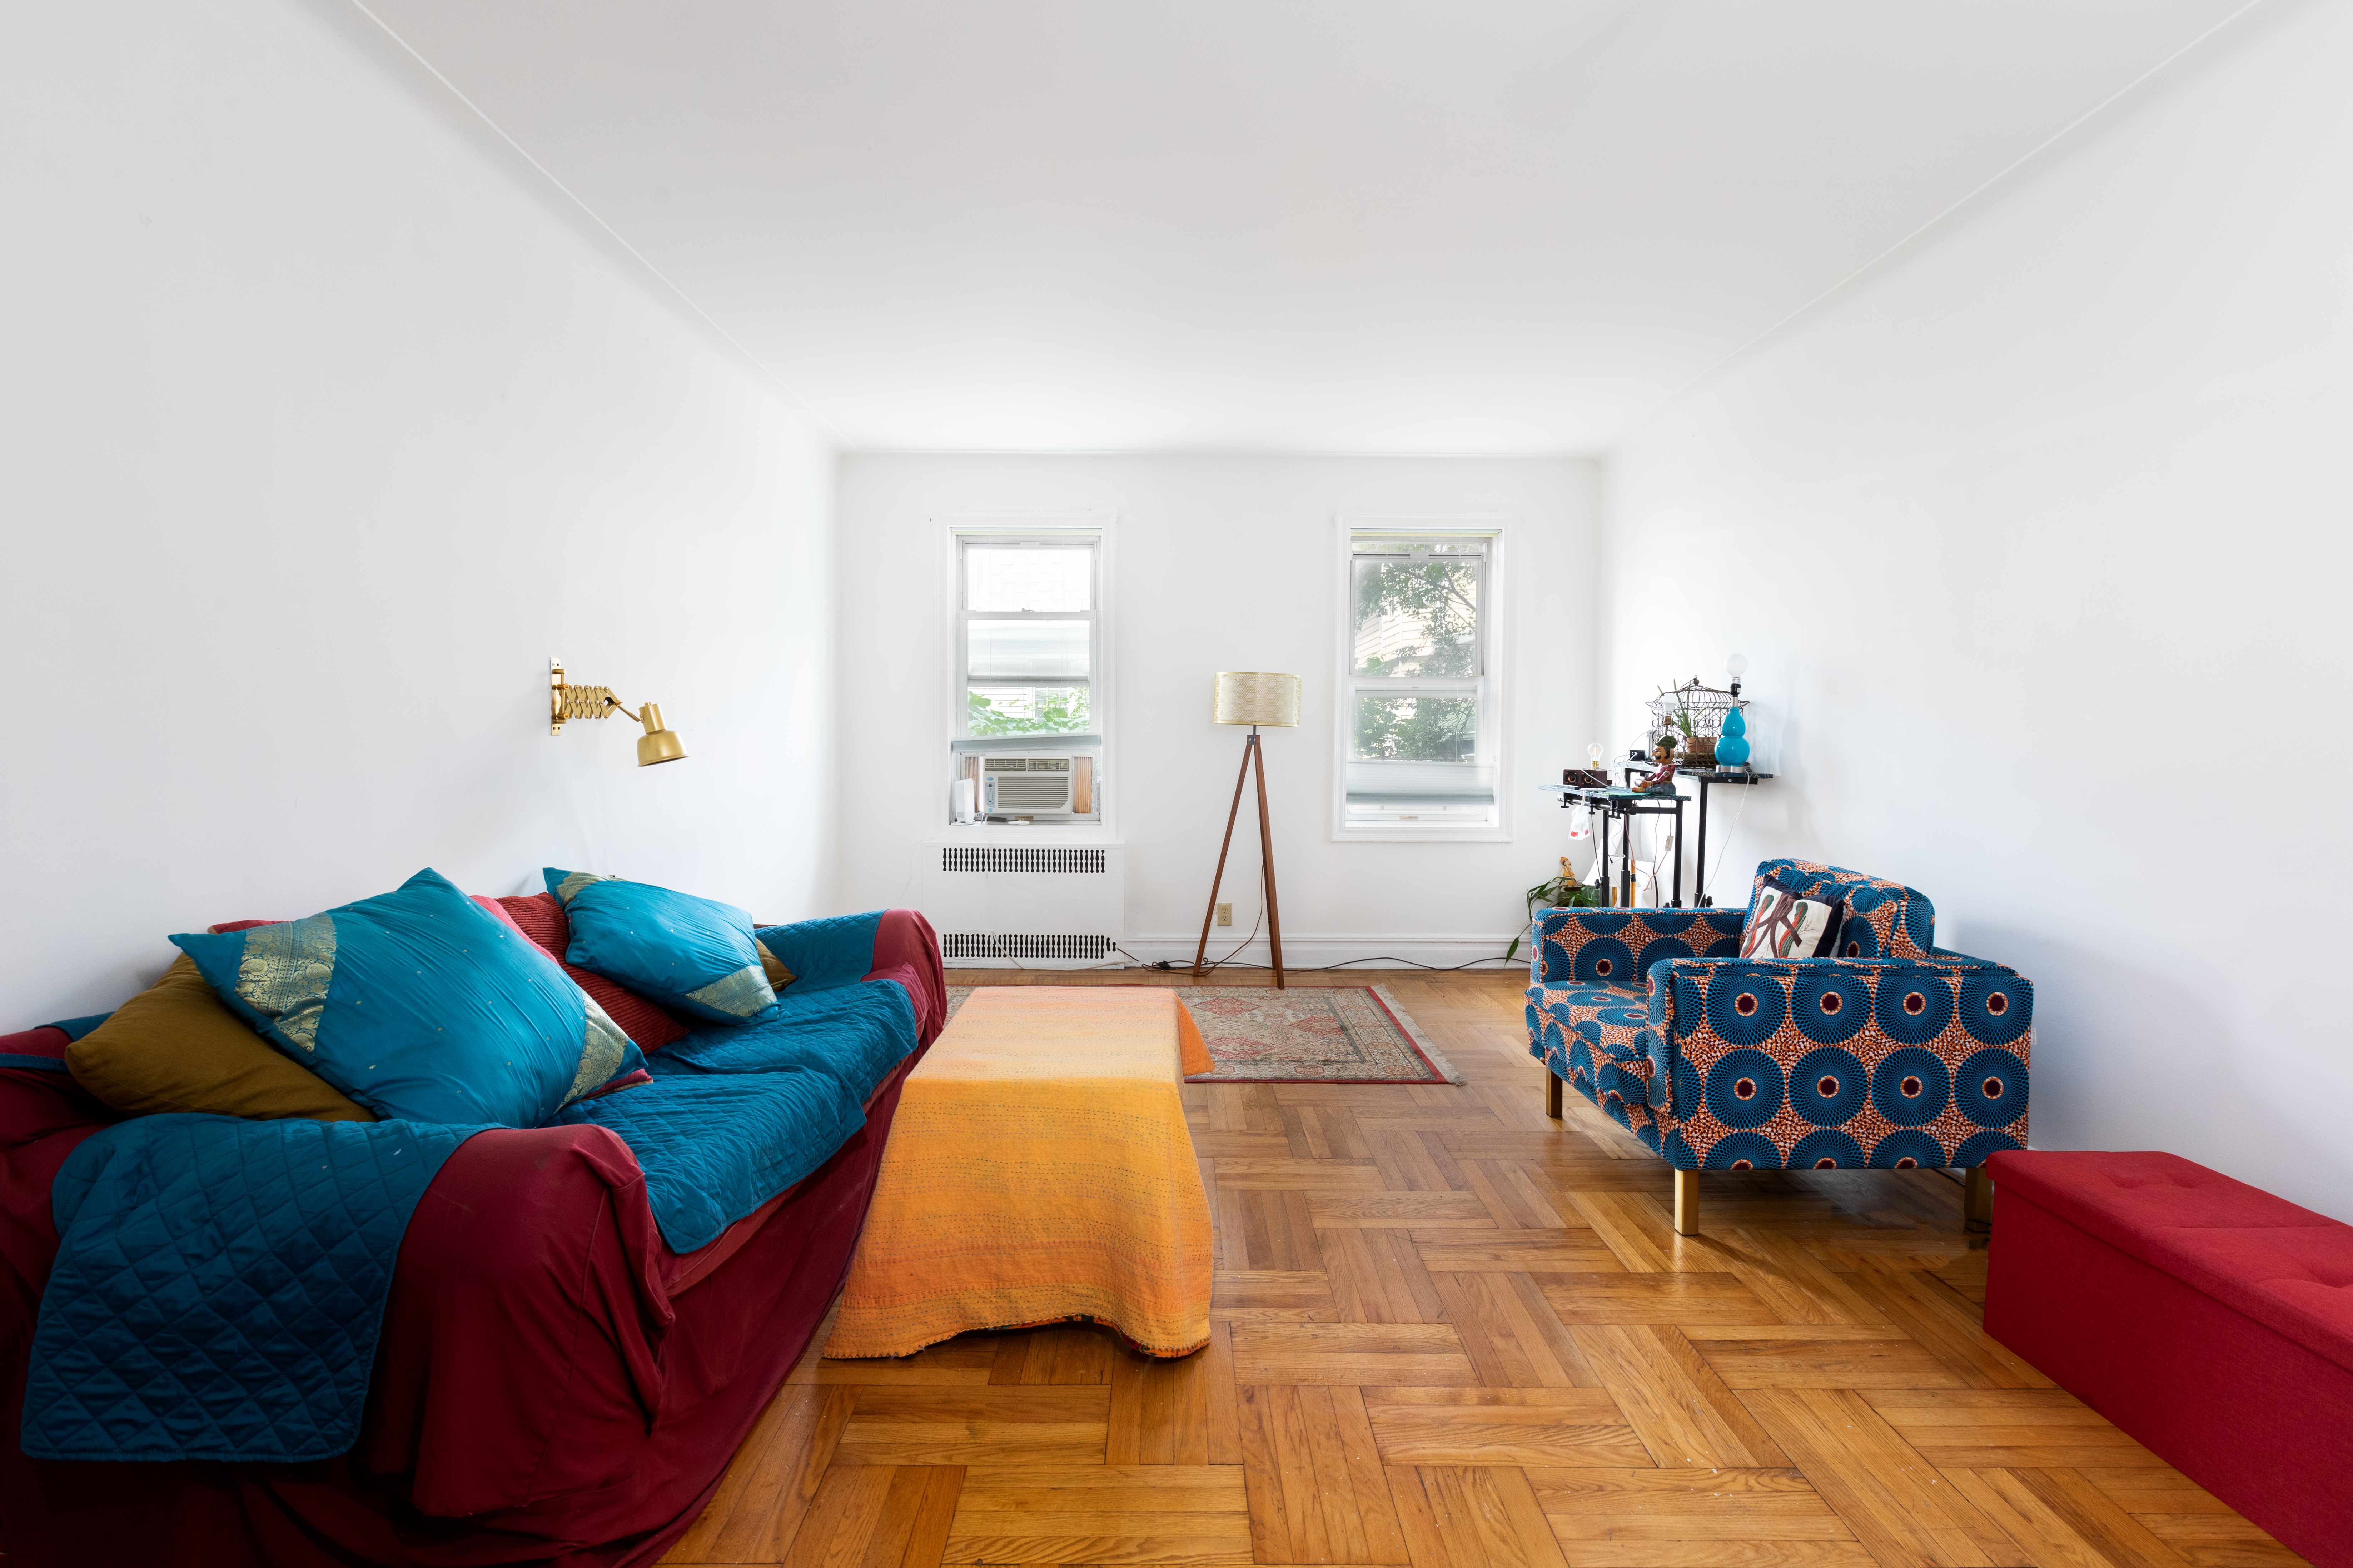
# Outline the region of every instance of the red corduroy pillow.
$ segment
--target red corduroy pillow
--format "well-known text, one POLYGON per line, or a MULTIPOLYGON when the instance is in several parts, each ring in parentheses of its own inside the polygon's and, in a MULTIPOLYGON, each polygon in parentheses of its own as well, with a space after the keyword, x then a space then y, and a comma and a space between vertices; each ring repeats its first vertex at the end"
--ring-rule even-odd
POLYGON ((557 961, 568 975, 596 1001, 643 1052, 652 1052, 686 1037, 687 1030, 659 1005, 600 975, 565 962, 569 942, 569 922, 562 904, 550 893, 497 899, 518 928, 557 961))

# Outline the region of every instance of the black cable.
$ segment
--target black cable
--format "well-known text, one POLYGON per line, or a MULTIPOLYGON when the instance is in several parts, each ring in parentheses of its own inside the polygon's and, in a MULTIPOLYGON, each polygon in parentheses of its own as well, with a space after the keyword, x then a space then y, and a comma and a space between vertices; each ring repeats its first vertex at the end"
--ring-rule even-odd
POLYGON ((1265 902, 1261 895, 1258 915, 1249 934, 1222 958, 1208 962, 1202 966, 1201 974, 1207 975, 1232 963, 1236 956, 1255 940, 1263 925, 1265 917, 1265 902))
MULTIPOLYGON (((1378 955, 1319 966, 1284 965, 1284 972, 1301 973, 1335 972, 1356 963, 1382 963, 1404 965, 1421 970, 1441 973, 1455 972, 1487 963, 1506 964, 1515 969, 1526 967, 1524 960, 1498 956, 1473 960, 1453 966, 1437 966, 1389 955, 1378 955)), ((1204 975, 1219 968, 1231 967, 1271 972, 1272 964, 1240 963, 1229 960, 1204 967, 1204 975)), ((1191 965, 1179 961, 1161 960, 1144 966, 1159 971, 1190 970, 1191 965)))

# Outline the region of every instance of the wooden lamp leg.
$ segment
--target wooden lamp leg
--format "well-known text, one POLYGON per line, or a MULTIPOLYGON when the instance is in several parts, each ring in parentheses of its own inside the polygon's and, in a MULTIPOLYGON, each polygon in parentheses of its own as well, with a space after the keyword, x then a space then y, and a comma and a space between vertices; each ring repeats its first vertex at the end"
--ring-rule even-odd
MULTIPOLYGON (((1218 862, 1191 977, 1199 980, 1203 976, 1207 944, 1215 917, 1217 900, 1246 782, 1249 776, 1256 741, 1255 730, 1247 742, 1218 862)), ((1261 774, 1261 792, 1263 798, 1263 782, 1261 774)))
POLYGON ((1271 933, 1271 957, 1277 988, 1287 988, 1282 955, 1279 912, 1271 841, 1271 822, 1264 770, 1264 754, 1255 728, 1248 742, 1249 753, 1256 757, 1259 817, 1261 847, 1263 889, 1271 933))
POLYGON ((1674 1179, 1673 1200, 1673 1225, 1677 1235, 1698 1236, 1699 1192, 1699 1173, 1694 1170, 1676 1169, 1673 1173, 1674 1179))
POLYGON ((1563 1118, 1562 1080, 1547 1067, 1543 1069, 1546 1084, 1546 1110, 1547 1115, 1555 1120, 1563 1118))
POLYGON ((1984 1165, 1967 1168, 1964 1187, 1964 1220, 1968 1225, 1989 1226, 1992 1220, 1992 1184, 1984 1165))

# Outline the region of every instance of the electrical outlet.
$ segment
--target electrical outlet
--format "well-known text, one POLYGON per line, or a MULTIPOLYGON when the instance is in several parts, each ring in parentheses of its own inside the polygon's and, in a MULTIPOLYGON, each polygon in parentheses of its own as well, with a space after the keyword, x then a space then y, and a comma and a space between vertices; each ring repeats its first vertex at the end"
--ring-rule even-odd
POLYGON ((1216 905, 1216 924, 1219 926, 1230 926, 1233 922, 1233 905, 1229 902, 1221 902, 1216 905))

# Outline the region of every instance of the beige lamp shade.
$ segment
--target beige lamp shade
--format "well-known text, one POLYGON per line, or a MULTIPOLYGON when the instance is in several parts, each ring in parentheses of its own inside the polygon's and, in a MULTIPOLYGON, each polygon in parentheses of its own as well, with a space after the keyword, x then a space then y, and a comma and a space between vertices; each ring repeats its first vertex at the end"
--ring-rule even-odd
POLYGON ((1215 683, 1214 720, 1217 723, 1277 727, 1296 727, 1300 721, 1302 682, 1297 675, 1258 672, 1218 672, 1215 683))

